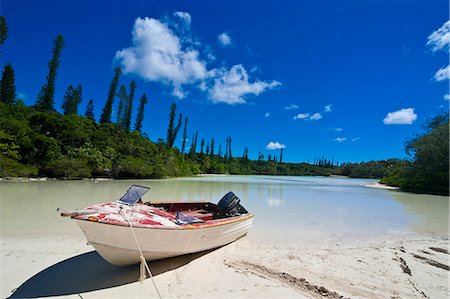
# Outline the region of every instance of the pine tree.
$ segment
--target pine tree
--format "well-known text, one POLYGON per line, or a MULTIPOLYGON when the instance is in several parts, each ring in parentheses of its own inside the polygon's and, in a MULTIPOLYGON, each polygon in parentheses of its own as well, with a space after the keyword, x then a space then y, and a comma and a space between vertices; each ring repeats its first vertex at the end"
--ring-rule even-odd
POLYGON ((117 67, 114 72, 114 75, 109 88, 107 100, 101 114, 100 121, 101 124, 106 123, 110 123, 111 121, 112 108, 114 100, 114 99, 121 74, 122 71, 121 71, 120 67, 117 67))
POLYGON ((204 139, 203 137, 201 140, 201 148, 200 153, 203 154, 203 149, 205 144, 204 139))
POLYGON ((69 85, 64 95, 63 100, 62 106, 61 106, 63 110, 63 114, 66 115, 70 114, 71 112, 72 101, 73 99, 75 89, 74 89, 72 85, 69 85))
POLYGON ((210 145, 208 141, 206 144, 206 155, 210 155, 210 145))
POLYGON ((283 155, 283 148, 281 148, 279 162, 282 163, 283 155))
POLYGON ((214 137, 212 137, 210 145, 210 155, 213 156, 214 156, 214 148, 215 146, 214 137))
POLYGON ((124 114, 125 114, 126 105, 128 102, 128 97, 126 89, 126 87, 122 84, 119 89, 117 95, 119 99, 119 104, 117 112, 116 123, 118 127, 124 128, 125 118, 124 114))
POLYGON ((95 122, 94 111, 94 106, 93 101, 94 100, 90 99, 87 105, 85 113, 85 117, 95 122))
POLYGON ((196 152, 197 142, 198 136, 198 132, 197 130, 194 136, 193 143, 194 154, 196 152))
POLYGON ((178 123, 176 127, 174 127, 175 118, 176 114, 176 105, 174 102, 171 106, 170 110, 169 119, 169 126, 167 132, 167 136, 166 141, 169 148, 172 148, 179 130, 181 128, 182 122, 182 115, 180 112, 179 116, 178 123))
POLYGON ((232 139, 230 135, 228 138, 228 158, 232 159, 230 158, 232 158, 232 145, 231 147, 232 139))
POLYGON ((81 103, 82 99, 82 87, 80 83, 75 90, 71 84, 64 95, 62 107, 64 115, 73 114, 78 114, 78 105, 81 103))
POLYGON ((54 111, 54 100, 56 80, 57 71, 59 66, 60 62, 61 53, 65 45, 62 35, 58 35, 53 42, 54 44, 52 51, 52 57, 48 65, 49 71, 46 77, 47 82, 42 87, 37 97, 36 106, 44 110, 49 111, 54 111))
POLYGON ((132 108, 133 104, 136 85, 134 80, 132 80, 130 84, 130 91, 128 99, 128 103, 127 103, 125 111, 124 128, 128 131, 130 131, 131 123, 132 108))
POLYGON ((218 155, 220 159, 222 156, 222 146, 220 143, 218 149, 218 155))
POLYGON ((139 107, 137 117, 136 115, 135 127, 134 129, 140 133, 141 133, 141 130, 144 117, 144 109, 147 102, 147 97, 145 93, 144 93, 140 99, 140 105, 139 107))
POLYGON ((243 160, 246 161, 248 160, 248 148, 246 147, 244 147, 243 160))
POLYGON ((9 63, 7 64, 6 64, 2 73, 1 81, 0 86, 0 102, 6 103, 10 103, 11 104, 15 102, 16 96, 15 76, 14 69, 13 69, 11 64, 9 63))
POLYGON ((78 107, 79 105, 82 101, 82 86, 80 83, 75 90, 73 105, 73 108, 74 114, 78 114, 78 107))
POLYGON ((226 140, 226 146, 224 158, 228 158, 229 148, 229 137, 227 137, 226 140))
POLYGON ((185 116, 184 123, 183 137, 182 144, 181 153, 184 154, 187 138, 187 130, 188 118, 186 117, 185 116))

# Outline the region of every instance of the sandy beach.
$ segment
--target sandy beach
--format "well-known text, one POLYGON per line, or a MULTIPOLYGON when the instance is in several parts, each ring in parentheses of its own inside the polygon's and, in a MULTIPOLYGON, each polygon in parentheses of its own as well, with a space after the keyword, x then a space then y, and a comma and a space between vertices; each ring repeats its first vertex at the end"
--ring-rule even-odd
MULTIPOLYGON (((345 242, 341 240, 330 240, 325 244, 308 245, 304 244, 292 245, 287 238, 285 243, 270 244, 253 241, 253 235, 249 235, 231 244, 215 250, 149 263, 162 298, 395 298, 446 298, 449 294, 448 282, 449 268, 448 239, 436 236, 393 236, 388 239, 345 242)), ((107 263, 94 251, 84 244, 82 235, 78 233, 77 238, 49 238, 43 239, 29 238, 17 240, 7 238, 2 240, 2 297, 19 298, 53 297, 74 298, 158 298, 149 277, 143 284, 138 283, 139 266, 116 267, 107 263)))
MULTIPOLYGON (((242 185, 243 178, 202 178, 203 191, 226 180, 226 186, 253 199, 252 190, 258 190, 258 205, 247 203, 256 213, 254 226, 248 235, 228 245, 214 250, 149 263, 162 298, 449 298, 449 243, 448 231, 445 227, 442 233, 434 233, 448 218, 446 212, 433 218, 443 217, 441 222, 430 222, 424 213, 425 221, 402 230, 404 216, 394 215, 384 220, 379 218, 397 206, 388 207, 382 197, 391 195, 390 191, 365 188, 361 182, 342 179, 299 179, 296 183, 292 177, 282 184, 284 195, 278 191, 279 182, 274 179, 253 182, 249 178, 247 187, 242 185), (346 199, 350 196, 348 189, 356 193, 357 200, 367 193, 377 199, 382 207, 378 210, 373 207, 359 220, 342 206, 328 213, 320 208, 322 215, 303 204, 292 213, 293 221, 288 211, 294 207, 289 192, 298 197, 301 184, 310 184, 317 181, 321 185, 319 198, 308 190, 307 201, 323 198, 328 201, 328 193, 323 193, 325 183, 332 184, 329 190, 344 190, 346 199), (377 218, 384 228, 380 234, 380 226, 362 225, 363 221, 373 222, 377 218), (271 184, 270 196, 266 196, 259 188, 271 184), (327 224, 324 219, 331 220, 329 215, 335 215, 338 220, 327 224)), ((58 216, 55 208, 62 205, 68 208, 79 206, 74 199, 99 188, 99 194, 108 191, 117 193, 112 186, 129 184, 129 182, 37 182, 32 185, 17 184, 10 189, 3 189, 3 194, 17 194, 17 199, 25 198, 23 202, 5 206, 2 212, 1 261, 1 298, 35 298, 42 297, 75 298, 158 298, 150 278, 139 284, 139 266, 118 267, 107 264, 86 242, 84 235, 74 222, 58 216), (42 206, 25 207, 32 195, 38 193, 53 199, 61 190, 73 197, 61 197, 42 206), (26 194, 24 186, 33 186, 26 194)), ((200 179, 182 179, 151 183, 155 194, 176 186, 185 190, 200 179)), ((410 205, 406 211, 418 210, 418 206, 410 205)), ((361 213, 355 202, 350 202, 357 213, 361 213)))

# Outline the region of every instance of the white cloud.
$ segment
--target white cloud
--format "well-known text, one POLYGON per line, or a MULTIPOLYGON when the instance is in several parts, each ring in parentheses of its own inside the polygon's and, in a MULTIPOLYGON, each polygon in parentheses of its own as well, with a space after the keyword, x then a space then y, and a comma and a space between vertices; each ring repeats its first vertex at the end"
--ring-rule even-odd
POLYGON ((175 16, 181 19, 185 25, 189 27, 191 25, 191 21, 192 19, 190 14, 186 12, 176 11, 175 13, 174 11, 174 16, 175 16))
POLYGON ((290 104, 289 106, 285 106, 284 109, 287 110, 294 110, 300 108, 295 104, 290 104))
POLYGON ((270 118, 271 113, 270 112, 266 112, 264 115, 264 117, 268 118, 269 116, 270 118))
POLYGON ((229 34, 225 32, 222 33, 217 36, 217 37, 219 44, 224 47, 231 46, 232 44, 232 40, 229 34))
POLYGON ((314 114, 308 119, 313 120, 318 120, 322 118, 322 115, 320 113, 316 113, 314 114))
POLYGON ((180 40, 167 25, 154 18, 136 18, 132 34, 132 38, 133 46, 116 52, 115 58, 122 64, 125 73, 134 73, 149 81, 159 81, 164 83, 173 87, 173 94, 178 97, 183 97, 184 95, 181 85, 186 84, 190 84, 206 78, 207 74, 206 66, 205 62, 199 59, 199 52, 192 49, 183 49, 180 40))
POLYGON ((339 132, 343 131, 343 129, 341 128, 335 127, 337 128, 333 128, 334 131, 339 132))
POLYGON ((246 103, 245 97, 248 95, 258 95, 267 90, 273 89, 275 87, 281 85, 281 83, 277 81, 266 82, 257 80, 250 84, 248 74, 244 67, 240 64, 233 66, 229 71, 223 68, 218 70, 216 69, 210 71, 211 76, 214 77, 214 83, 209 92, 209 96, 213 103, 218 103, 220 102, 230 104, 239 104, 246 103))
POLYGON ((326 105, 324 108, 324 112, 331 112, 332 110, 332 106, 334 105, 326 105))
POLYGON ((339 143, 346 141, 348 139, 345 137, 339 137, 332 140, 335 141, 339 143))
POLYGON ((434 77, 436 81, 441 81, 450 79, 450 65, 447 66, 438 70, 435 75, 434 77))
POLYGON ((384 124, 388 125, 395 124, 412 124, 417 118, 417 114, 414 113, 414 108, 405 108, 407 109, 403 109, 393 112, 389 112, 383 120, 384 124))
MULTIPOLYGON (((213 103, 220 103, 235 104, 246 103, 246 95, 257 95, 282 84, 276 80, 270 81, 251 80, 245 68, 240 64, 235 65, 228 69, 224 67, 208 70, 206 61, 216 60, 209 46, 202 46, 199 41, 193 39, 189 26, 192 20, 190 13, 177 11, 173 14, 185 25, 180 29, 176 22, 171 22, 167 18, 163 21, 148 17, 135 19, 132 31, 132 46, 116 52, 115 58, 122 66, 124 73, 134 74, 148 81, 158 82, 170 87, 174 96, 180 98, 185 98, 189 86, 194 86, 206 94, 213 103), (200 58, 200 51, 205 58, 200 58)), ((231 38, 227 35, 230 43, 232 43, 231 38)))
POLYGON ((278 143, 280 142, 270 142, 266 145, 266 149, 271 150, 279 149, 283 149, 287 147, 283 144, 278 143))
POLYGON ((350 141, 354 142, 359 140, 361 138, 357 137, 356 138, 352 138, 352 140, 350 141))
POLYGON ((432 33, 428 38, 428 40, 427 45, 431 47, 433 52, 443 49, 449 46, 450 44, 450 20, 445 23, 437 30, 432 33))
POLYGON ((293 118, 294 120, 299 119, 308 119, 310 117, 309 113, 302 113, 298 114, 293 118))
POLYGON ((445 100, 449 101, 450 99, 450 94, 445 94, 444 96, 444 100, 445 100))

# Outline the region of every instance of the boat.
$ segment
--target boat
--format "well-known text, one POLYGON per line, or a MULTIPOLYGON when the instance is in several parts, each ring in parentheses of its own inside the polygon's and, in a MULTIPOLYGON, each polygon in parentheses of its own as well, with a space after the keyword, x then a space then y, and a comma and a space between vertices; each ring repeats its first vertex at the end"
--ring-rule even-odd
POLYGON ((86 236, 88 244, 93 246, 100 256, 111 264, 123 266, 139 263, 142 256, 148 261, 166 258, 203 251, 219 247, 230 243, 246 235, 251 227, 254 214, 249 212, 240 204, 240 200, 233 192, 229 192, 216 204, 209 202, 192 201, 186 202, 143 202, 142 197, 150 188, 133 184, 121 198, 113 202, 96 204, 79 210, 71 211, 58 210, 62 216, 74 219, 86 236))

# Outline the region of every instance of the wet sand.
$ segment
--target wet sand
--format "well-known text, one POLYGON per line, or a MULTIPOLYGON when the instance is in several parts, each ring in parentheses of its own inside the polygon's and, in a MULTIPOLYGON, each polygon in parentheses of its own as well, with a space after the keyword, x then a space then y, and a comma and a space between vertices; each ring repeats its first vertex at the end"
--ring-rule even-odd
MULTIPOLYGON (((256 211, 255 225, 248 235, 231 244, 215 250, 149 263, 162 298, 444 298, 449 297, 449 245, 448 228, 443 228, 443 223, 448 220, 447 211, 442 211, 442 207, 426 211, 418 202, 423 199, 400 193, 396 202, 407 205, 405 211, 425 218, 404 229, 402 224, 392 222, 395 217, 386 219, 381 234, 379 227, 363 226, 363 232, 350 230, 343 226, 336 230, 312 222, 314 218, 323 222, 317 213, 312 219, 302 217, 294 223, 284 206, 291 210, 290 197, 286 194, 277 198, 278 191, 271 190, 264 209, 248 202, 249 206, 256 211), (274 221, 266 211, 282 212, 274 221), (433 214, 433 223, 428 217, 433 214)), ((1 215, 1 298, 24 298, 51 297, 74 298, 158 298, 150 278, 139 284, 139 266, 118 267, 107 264, 86 242, 85 237, 74 222, 58 217, 54 208, 60 206, 72 208, 86 203, 72 203, 73 197, 65 201, 55 201, 43 206, 26 207, 26 201, 13 205, 6 205, 1 215), (36 216, 36 212, 41 212, 41 217, 36 216)), ((369 189, 368 194, 378 197, 391 196, 390 191, 369 189)), ((343 221, 360 227, 362 222, 352 222, 343 211, 335 210, 336 217, 344 216, 343 221)), ((12 191, 29 201, 23 187, 20 182, 12 191)), ((66 182, 62 188, 67 193, 84 189, 66 182)), ((289 181, 282 189, 297 188, 295 184, 289 181)), ((29 194, 42 194, 40 185, 29 194)), ((225 189, 239 189, 239 185, 226 185, 225 189)), ((352 188, 351 192, 367 192, 358 187, 352 188)), ((58 195, 61 191, 59 182, 55 182, 58 195)), ((47 196, 54 197, 49 184, 47 196)), ((436 203, 441 202, 444 198, 436 198, 436 203)), ((192 181, 186 179, 186 184, 192 185, 192 181)), ((314 194, 308 192, 308 197, 314 198, 314 194)), ((333 227, 340 222, 331 222, 333 227)), ((251 189, 247 195, 252 198, 251 189)), ((309 215, 312 210, 305 210, 309 215)), ((295 213, 296 217, 303 214, 295 213)))

